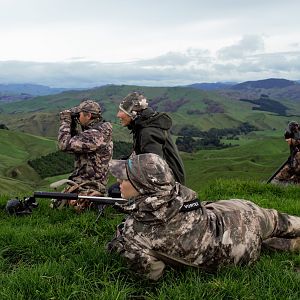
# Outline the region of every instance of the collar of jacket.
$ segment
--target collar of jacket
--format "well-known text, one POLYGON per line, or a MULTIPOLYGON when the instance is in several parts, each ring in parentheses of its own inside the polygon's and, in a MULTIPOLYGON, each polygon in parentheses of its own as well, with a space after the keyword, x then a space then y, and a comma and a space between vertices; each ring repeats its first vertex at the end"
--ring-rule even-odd
POLYGON ((86 130, 91 129, 97 127, 97 126, 101 121, 101 123, 105 121, 101 118, 97 118, 92 120, 91 121, 91 122, 85 126, 82 126, 82 130, 86 130))
POLYGON ((158 115, 158 112, 154 111, 152 108, 148 108, 144 110, 134 119, 133 123, 133 127, 138 126, 146 121, 146 122, 155 116, 158 115))
POLYGON ((139 113, 136 117, 127 127, 130 131, 131 129, 131 133, 135 131, 136 126, 137 126, 144 121, 147 120, 153 116, 157 114, 150 106, 139 113))

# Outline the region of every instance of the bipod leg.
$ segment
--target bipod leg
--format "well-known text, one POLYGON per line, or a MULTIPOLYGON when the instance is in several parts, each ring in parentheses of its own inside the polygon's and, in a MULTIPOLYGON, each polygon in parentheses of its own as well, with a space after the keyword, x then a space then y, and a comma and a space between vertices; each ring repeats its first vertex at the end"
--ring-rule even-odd
POLYGON ((98 213, 97 217, 95 221, 95 223, 98 223, 98 221, 103 214, 104 212, 104 208, 105 210, 106 205, 104 205, 100 204, 99 206, 98 204, 98 213))

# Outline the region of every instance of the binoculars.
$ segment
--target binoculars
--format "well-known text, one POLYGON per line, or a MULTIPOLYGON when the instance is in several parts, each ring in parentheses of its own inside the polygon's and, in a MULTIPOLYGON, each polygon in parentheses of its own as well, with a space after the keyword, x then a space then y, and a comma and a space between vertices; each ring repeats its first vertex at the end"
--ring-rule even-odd
POLYGON ((78 113, 80 112, 75 112, 71 111, 71 118, 75 120, 78 119, 79 119, 80 114, 78 113))

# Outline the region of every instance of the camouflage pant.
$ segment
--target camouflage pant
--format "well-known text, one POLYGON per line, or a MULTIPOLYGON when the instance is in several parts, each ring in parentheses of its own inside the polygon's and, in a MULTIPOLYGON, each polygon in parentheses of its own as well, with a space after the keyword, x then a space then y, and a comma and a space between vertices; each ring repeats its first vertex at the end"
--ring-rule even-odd
POLYGON ((261 208, 251 201, 236 199, 211 202, 202 202, 203 208, 206 212, 202 214, 199 210, 183 213, 178 213, 178 217, 174 217, 168 224, 161 226, 149 226, 142 224, 143 231, 139 230, 139 223, 129 216, 125 221, 124 225, 116 236, 108 245, 109 251, 116 251, 126 258, 131 269, 138 273, 142 274, 153 280, 157 280, 162 276, 166 264, 199 267, 205 270, 212 270, 220 266, 230 264, 251 264, 259 258, 262 246, 278 250, 300 251, 300 217, 293 216, 270 209, 261 208), (178 230, 170 231, 171 226, 175 226, 175 222, 178 222, 178 230), (201 223, 202 218, 205 222, 201 223))
POLYGON ((261 238, 265 247, 270 249, 277 250, 300 251, 300 217, 289 215, 285 213, 282 213, 274 209, 270 209, 262 208, 249 201, 243 201, 237 200, 233 201, 229 200, 222 200, 205 205, 205 208, 209 209, 213 206, 213 210, 221 215, 226 215, 227 212, 237 210, 243 211, 243 210, 247 211, 252 210, 258 218, 261 238))
POLYGON ((280 181, 289 181, 293 183, 300 183, 300 152, 297 152, 293 157, 291 163, 285 165, 281 171, 275 176, 275 180, 276 179, 280 181))

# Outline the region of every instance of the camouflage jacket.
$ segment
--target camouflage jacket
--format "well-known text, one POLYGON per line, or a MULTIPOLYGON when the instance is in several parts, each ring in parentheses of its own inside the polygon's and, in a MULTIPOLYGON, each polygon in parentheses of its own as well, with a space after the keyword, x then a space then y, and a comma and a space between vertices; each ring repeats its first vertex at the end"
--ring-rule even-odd
POLYGON ((113 146, 112 137, 112 125, 108 122, 104 122, 97 120, 92 121, 83 131, 74 136, 71 136, 71 132, 70 123, 62 119, 59 130, 58 137, 58 143, 60 150, 73 153, 75 154, 74 172, 68 178, 79 184, 88 182, 87 186, 102 193, 105 192, 105 188, 108 180, 108 164, 112 157, 113 146))
POLYGON ((130 266, 135 272, 140 273, 153 280, 159 279, 162 275, 166 263, 176 265, 185 265, 199 267, 205 270, 212 271, 225 264, 250 264, 260 256, 261 243, 264 236, 272 233, 268 232, 264 233, 260 231, 264 226, 264 216, 261 217, 259 208, 251 202, 243 200, 226 200, 213 203, 204 203, 194 210, 184 212, 180 210, 184 204, 196 198, 196 193, 177 183, 175 190, 170 196, 150 197, 144 196, 126 205, 122 205, 122 209, 129 214, 124 223, 120 225, 118 233, 108 246, 110 250, 117 251, 128 260, 130 266))

